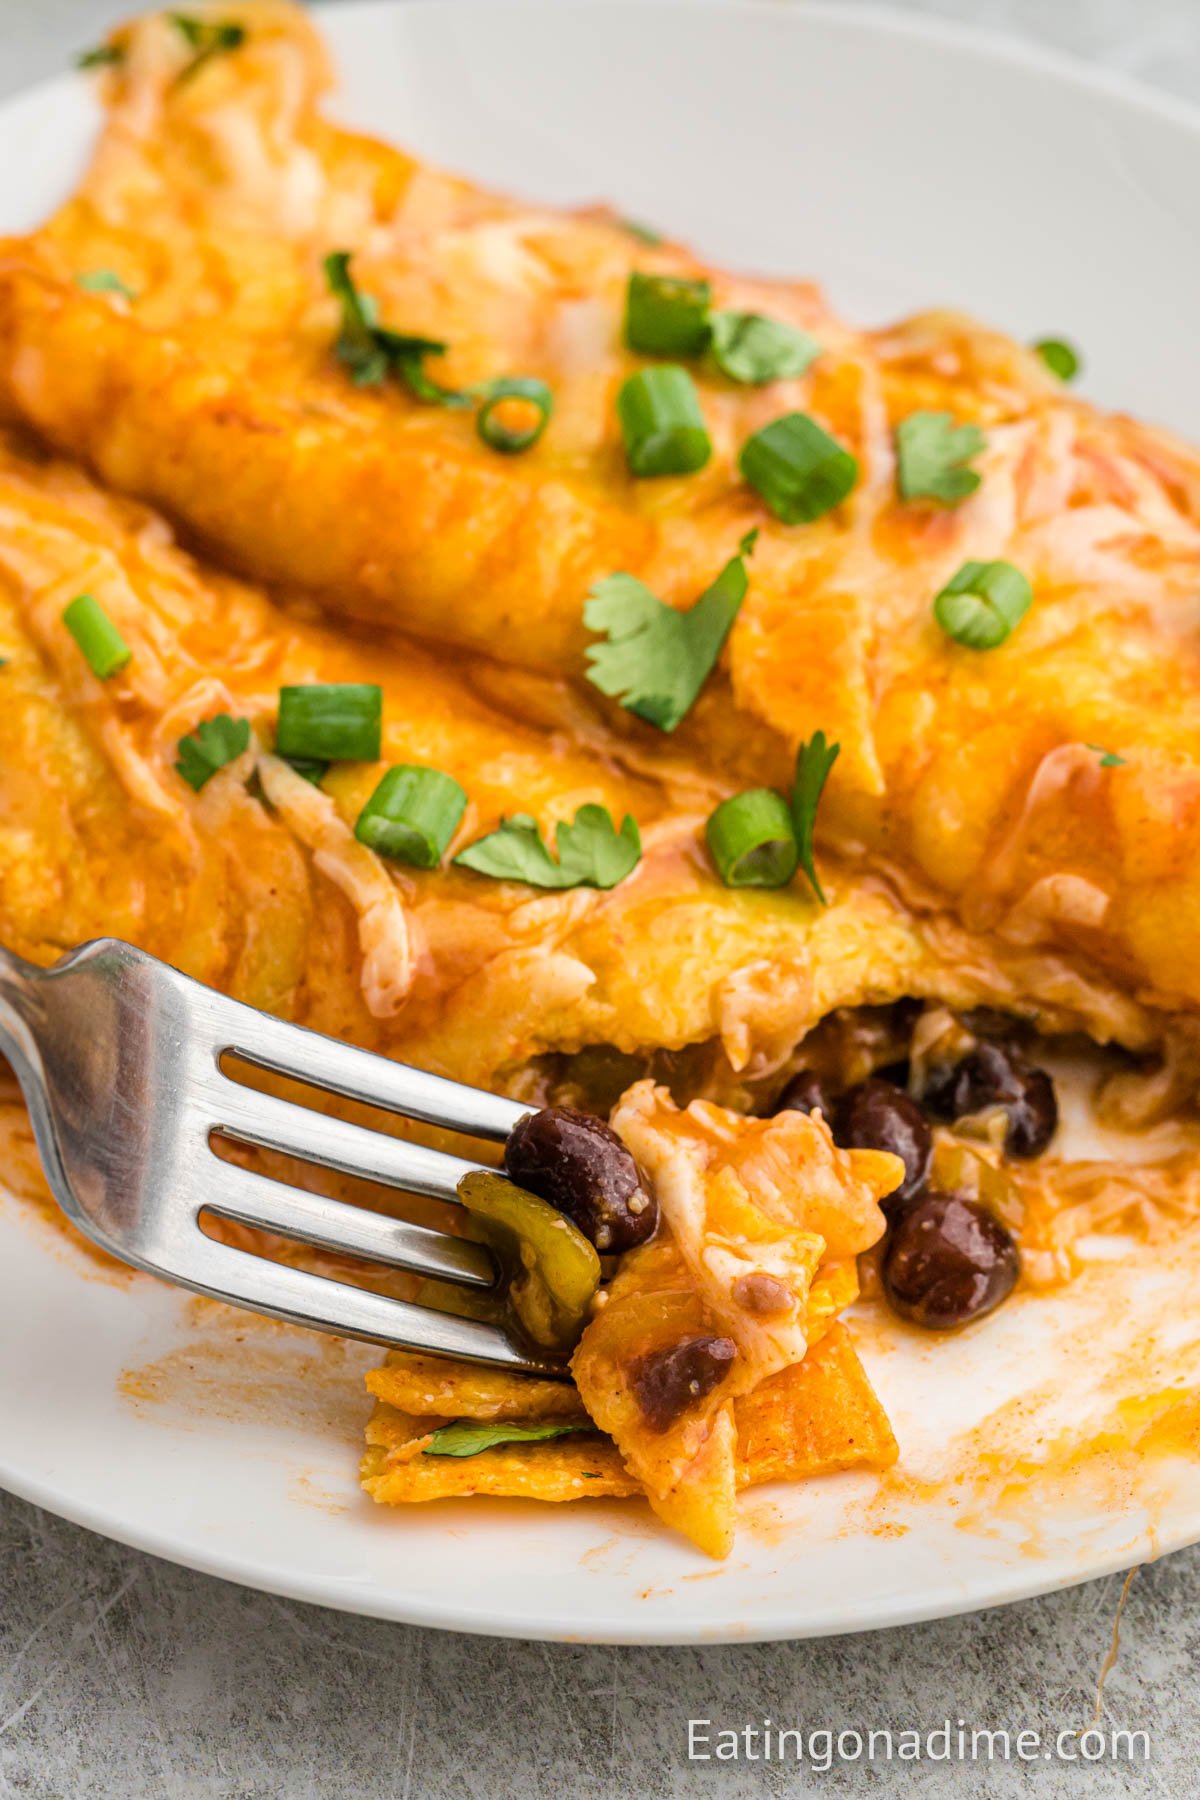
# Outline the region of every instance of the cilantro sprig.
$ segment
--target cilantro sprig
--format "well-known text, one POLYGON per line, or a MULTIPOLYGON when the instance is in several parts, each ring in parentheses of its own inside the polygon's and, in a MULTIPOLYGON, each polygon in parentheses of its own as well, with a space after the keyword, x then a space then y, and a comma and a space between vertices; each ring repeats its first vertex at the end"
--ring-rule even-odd
POLYGON ((1099 744, 1087 743, 1084 747, 1098 754, 1100 758, 1099 767, 1104 769, 1127 766, 1129 760, 1099 744))
POLYGON ((534 817, 521 813, 502 820, 499 828, 460 851, 453 862, 495 879, 517 881, 544 889, 563 890, 584 886, 608 890, 627 877, 641 859, 641 839, 635 819, 626 814, 618 832, 606 807, 596 804, 581 805, 571 823, 559 822, 555 833, 557 861, 552 857, 534 817))
POLYGON ((179 759, 174 766, 179 775, 198 793, 212 776, 246 750, 250 741, 250 725, 247 719, 221 714, 199 724, 194 733, 182 737, 177 744, 179 759))
POLYGON ((618 572, 597 582, 584 605, 584 622, 588 629, 605 635, 606 641, 589 647, 587 678, 598 689, 647 722, 666 732, 674 731, 688 713, 715 664, 738 613, 748 587, 746 562, 752 553, 758 532, 752 531, 741 540, 737 554, 727 562, 713 583, 688 611, 680 611, 663 602, 636 577, 618 572))
POLYGON ((324 259, 324 272, 330 292, 339 300, 342 310, 341 327, 334 351, 358 386, 378 386, 390 375, 397 377, 419 401, 455 409, 468 408, 474 404, 473 394, 443 386, 428 375, 424 366, 426 357, 444 354, 448 346, 442 341, 379 327, 374 299, 360 292, 350 272, 351 253, 338 250, 324 259))
POLYGON ((94 293, 114 293, 129 302, 136 301, 137 295, 114 270, 107 268, 98 268, 80 272, 75 278, 76 285, 83 291, 94 293))
POLYGON ((983 478, 967 465, 986 448, 986 437, 975 424, 956 425, 952 413, 921 410, 911 414, 898 424, 896 431, 898 489, 903 500, 931 497, 953 507, 977 490, 983 478))

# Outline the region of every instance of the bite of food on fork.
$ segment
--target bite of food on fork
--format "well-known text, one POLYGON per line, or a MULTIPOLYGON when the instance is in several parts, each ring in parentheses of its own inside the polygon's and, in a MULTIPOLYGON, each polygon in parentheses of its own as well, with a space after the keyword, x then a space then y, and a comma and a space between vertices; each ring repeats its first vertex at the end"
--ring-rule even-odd
MULTIPOLYGON (((884 1232, 878 1200, 903 1179, 902 1161, 884 1150, 838 1150, 820 1117, 792 1110, 755 1122, 699 1101, 684 1113, 649 1080, 633 1086, 615 1114, 618 1130, 572 1107, 528 1108, 286 1024, 214 992, 124 942, 100 939, 44 970, 0 950, 0 1043, 24 1091, 46 1177, 65 1214, 87 1237, 124 1262, 210 1296, 306 1326, 535 1378, 531 1420, 491 1421, 488 1447, 605 1431, 621 1456, 625 1477, 606 1491, 645 1491, 656 1511, 717 1556, 730 1549, 739 1465, 739 1405, 799 1364, 857 1291, 853 1260, 884 1232), (221 1138, 465 1208, 463 1232, 440 1233, 272 1179, 214 1154, 221 1138), (319 1113, 233 1079, 241 1064, 435 1128, 504 1143, 501 1170, 319 1113), (206 1216, 420 1276, 419 1300, 398 1300, 251 1252, 201 1228, 206 1216), (542 1420, 546 1380, 574 1381, 579 1399, 567 1423, 542 1420), (626 1141, 641 1145, 657 1179, 648 1182, 626 1141), (765 1160, 773 1180, 743 1178, 765 1160), (602 1287, 602 1254, 617 1263, 602 1287)), ((461 1417, 404 1440, 398 1462, 421 1454, 464 1456, 479 1434, 461 1417)), ((369 1458, 373 1481, 389 1472, 376 1435, 369 1458)), ((854 1365, 844 1349, 835 1372, 843 1382, 854 1365)))

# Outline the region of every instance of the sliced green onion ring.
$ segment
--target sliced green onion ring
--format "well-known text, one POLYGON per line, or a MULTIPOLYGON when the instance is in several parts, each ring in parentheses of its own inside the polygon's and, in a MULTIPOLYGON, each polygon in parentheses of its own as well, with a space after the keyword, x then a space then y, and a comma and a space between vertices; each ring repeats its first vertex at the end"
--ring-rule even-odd
POLYGON ((480 391, 483 398, 476 419, 476 429, 481 440, 491 448, 502 454, 517 454, 530 448, 542 435, 553 411, 553 392, 545 382, 533 377, 504 377, 490 382, 480 391), (515 402, 536 408, 538 417, 524 428, 514 428, 495 414, 507 402, 515 402))
POLYGON ((858 475, 858 460, 805 413, 791 413, 773 421, 746 441, 739 456, 739 468, 745 481, 758 492, 772 513, 787 525, 815 521, 841 503, 854 488, 858 475))
POLYGON ((382 778, 359 815, 355 828, 355 837, 374 851, 417 868, 430 869, 437 867, 464 814, 468 797, 456 779, 435 768, 403 765, 390 768, 382 778))
POLYGON ((798 866, 799 848, 788 802, 773 789, 757 789, 738 794, 719 804, 705 826, 708 846, 720 878, 726 887, 781 888, 790 882, 798 866))
POLYGON ((69 603, 62 615, 63 621, 95 676, 101 680, 108 680, 127 666, 132 656, 132 650, 98 602, 90 594, 81 594, 69 603))
POLYGON ((275 752, 284 759, 339 761, 377 761, 381 752, 382 691, 375 684, 311 684, 283 687, 280 692, 275 752))
POLYGON ((628 279, 624 336, 629 347, 639 353, 654 356, 689 357, 701 354, 709 342, 710 284, 705 281, 634 271, 628 279))
POLYGON ((820 354, 822 347, 818 341, 800 329, 760 314, 719 310, 711 315, 711 345, 713 358, 720 370, 730 379, 744 384, 761 385, 777 380, 802 375, 820 354))
POLYGON ((695 473, 710 460, 711 444, 692 378, 685 369, 671 363, 645 368, 630 376, 619 390, 616 403, 629 467, 636 477, 654 477, 695 473))
POLYGON ((934 615, 941 629, 958 644, 974 650, 988 650, 1001 645, 1020 622, 1032 603, 1034 593, 1026 576, 1012 564, 1004 561, 965 563, 934 599, 934 615))

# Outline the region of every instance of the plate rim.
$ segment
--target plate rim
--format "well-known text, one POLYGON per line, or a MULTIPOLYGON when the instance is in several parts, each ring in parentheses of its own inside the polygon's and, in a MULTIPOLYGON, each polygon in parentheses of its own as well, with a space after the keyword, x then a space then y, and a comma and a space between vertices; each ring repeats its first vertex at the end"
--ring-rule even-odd
MULTIPOLYGON (((895 1628, 1010 1605, 1117 1573, 1200 1542, 1200 1515, 1167 1536, 1151 1527, 1079 1569, 1006 1581, 1003 1592, 945 1594, 925 1601, 898 1598, 857 1619, 852 1610, 797 1619, 678 1627, 600 1613, 583 1620, 541 1612, 521 1617, 490 1610, 480 1598, 464 1604, 453 1592, 433 1602, 305 1571, 275 1572, 250 1552, 204 1548, 162 1527, 127 1523, 119 1514, 54 1482, 9 1465, 0 1444, 0 1488, 81 1528, 176 1565, 246 1588, 359 1616, 484 1636, 586 1644, 702 1646, 802 1640, 895 1628)), ((665 11, 724 14, 822 24, 845 34, 881 35, 973 55, 1024 74, 1043 76, 1153 118, 1200 141, 1200 106, 1141 78, 1087 59, 1084 55, 1009 35, 999 29, 930 13, 902 11, 872 0, 643 0, 489 0, 489 6, 532 13, 665 11)), ((378 13, 448 14, 476 10, 483 0, 320 0, 309 9, 320 24, 378 13)), ((67 69, 0 96, 0 131, 7 114, 77 92, 80 76, 67 69)))

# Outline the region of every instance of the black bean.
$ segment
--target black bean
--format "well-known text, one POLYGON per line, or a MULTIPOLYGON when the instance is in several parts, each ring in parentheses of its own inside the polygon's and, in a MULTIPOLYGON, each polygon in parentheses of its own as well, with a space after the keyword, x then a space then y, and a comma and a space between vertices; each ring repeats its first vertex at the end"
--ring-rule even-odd
POLYGON ((982 1317, 994 1310, 1009 1295, 1019 1275, 1019 1259, 1015 1242, 1005 1227, 977 1202, 933 1191, 910 1207, 894 1225, 882 1266, 883 1288, 893 1309, 911 1322, 931 1330, 949 1329, 982 1317))
POLYGON ((1005 1148, 1010 1155, 1027 1158, 1039 1155, 1050 1142, 1059 1121, 1054 1083, 1046 1070, 1030 1065, 1014 1046, 982 1039, 968 1055, 948 1068, 933 1071, 923 1096, 925 1104, 938 1116, 953 1120, 997 1106, 1008 1115, 1005 1148))
POLYGON ((822 1078, 814 1071, 804 1070, 791 1077, 781 1092, 772 1111, 776 1114, 785 1111, 793 1110, 809 1114, 819 1109, 828 1123, 832 1119, 834 1102, 822 1078))
POLYGON ((633 1365, 630 1377, 633 1394, 646 1421, 655 1432, 665 1432, 695 1403, 709 1394, 728 1373, 736 1356, 736 1346, 732 1340, 724 1336, 697 1335, 646 1354, 633 1365))
POLYGON ((621 1252, 647 1240, 657 1227, 657 1205, 644 1187, 636 1163, 622 1139, 601 1119, 569 1107, 550 1107, 522 1118, 510 1134, 504 1152, 504 1168, 511 1180, 563 1211, 600 1252, 621 1252))
POLYGON ((903 1182, 880 1202, 890 1219, 926 1190, 932 1155, 932 1130, 923 1110, 903 1089, 879 1077, 873 1077, 848 1091, 839 1104, 834 1131, 836 1142, 846 1148, 866 1148, 889 1151, 901 1158, 905 1171, 903 1182))

